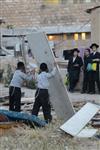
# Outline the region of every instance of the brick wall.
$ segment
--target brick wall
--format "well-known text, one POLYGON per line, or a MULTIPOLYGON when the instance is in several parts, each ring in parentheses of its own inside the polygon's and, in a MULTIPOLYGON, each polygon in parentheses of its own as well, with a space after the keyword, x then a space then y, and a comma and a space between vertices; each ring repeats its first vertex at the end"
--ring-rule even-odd
POLYGON ((14 25, 14 27, 36 27, 47 26, 64 25, 73 24, 78 23, 76 24, 87 22, 90 18, 89 14, 85 13, 86 8, 90 8, 99 4, 100 2, 96 3, 78 4, 67 4, 51 5, 45 4, 44 5, 43 0, 0 0, 0 18, 4 18, 6 22, 6 25, 14 25))

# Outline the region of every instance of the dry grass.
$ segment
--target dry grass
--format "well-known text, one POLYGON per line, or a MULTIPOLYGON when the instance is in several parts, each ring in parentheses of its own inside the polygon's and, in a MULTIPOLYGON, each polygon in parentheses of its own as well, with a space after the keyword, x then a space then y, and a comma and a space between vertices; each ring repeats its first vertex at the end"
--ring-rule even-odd
POLYGON ((0 138, 0 150, 99 150, 100 148, 100 141, 94 138, 90 139, 76 139, 69 136, 65 134, 61 131, 59 130, 60 122, 53 121, 55 122, 49 125, 45 128, 41 128, 41 129, 36 128, 35 130, 28 127, 27 126, 15 128, 11 129, 2 136, 0 138))

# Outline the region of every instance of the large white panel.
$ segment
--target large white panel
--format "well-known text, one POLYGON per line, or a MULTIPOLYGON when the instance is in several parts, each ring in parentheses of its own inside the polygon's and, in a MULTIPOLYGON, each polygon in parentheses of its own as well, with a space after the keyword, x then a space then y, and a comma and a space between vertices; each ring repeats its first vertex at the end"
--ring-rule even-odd
MULTIPOLYGON (((50 87, 49 89, 50 95, 50 99, 52 103, 58 117, 64 121, 68 120, 68 119, 74 115, 74 110, 68 96, 66 88, 63 83, 59 70, 58 66, 57 69, 56 76, 50 79, 49 78, 50 83, 50 87)), ((36 32, 29 35, 27 36, 30 48, 31 48, 34 56, 38 64, 39 65, 44 62, 47 63, 50 72, 53 69, 55 60, 53 53, 50 48, 47 38, 45 34, 41 32, 36 32)))
POLYGON ((84 129, 77 135, 76 136, 76 137, 83 138, 89 138, 95 135, 98 130, 96 129, 90 129, 86 128, 88 129, 84 129))
POLYGON ((60 128, 69 134, 73 136, 77 136, 80 132, 87 124, 98 111, 99 111, 100 107, 97 105, 91 103, 87 103, 86 105, 81 108, 81 110, 80 110, 72 117, 65 123, 60 127, 60 128))

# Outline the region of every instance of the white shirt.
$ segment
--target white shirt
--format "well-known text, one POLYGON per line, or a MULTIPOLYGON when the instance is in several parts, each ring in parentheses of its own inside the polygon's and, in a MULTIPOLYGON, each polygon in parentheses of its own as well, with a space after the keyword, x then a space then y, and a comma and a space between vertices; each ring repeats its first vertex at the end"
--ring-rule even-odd
POLYGON ((76 57, 73 57, 73 63, 75 61, 76 57))
POLYGON ((22 84, 23 84, 24 80, 32 80, 33 78, 33 76, 32 75, 28 75, 24 73, 20 70, 16 70, 11 81, 10 86, 21 88, 22 84))
POLYGON ((93 52, 93 55, 97 54, 95 53, 97 52, 93 52))
POLYGON ((49 85, 49 83, 48 79, 54 76, 55 76, 56 72, 56 68, 54 68, 52 72, 48 73, 44 71, 45 72, 41 72, 38 76, 37 74, 37 88, 42 89, 48 89, 49 85))

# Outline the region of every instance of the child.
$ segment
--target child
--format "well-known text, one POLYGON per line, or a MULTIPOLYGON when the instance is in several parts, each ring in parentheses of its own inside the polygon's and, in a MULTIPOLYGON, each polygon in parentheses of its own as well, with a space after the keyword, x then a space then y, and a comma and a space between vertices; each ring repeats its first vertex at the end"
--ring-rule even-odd
POLYGON ((88 67, 91 62, 90 53, 90 49, 86 48, 88 49, 85 49, 84 54, 84 59, 83 72, 83 85, 81 93, 90 93, 91 91, 91 85, 90 87, 91 79, 91 70, 88 69, 88 67))
POLYGON ((37 77, 37 89, 35 95, 35 100, 32 112, 32 114, 37 116, 40 108, 42 106, 44 117, 44 118, 48 124, 49 121, 50 123, 52 119, 51 112, 51 107, 49 99, 49 95, 48 91, 49 83, 48 79, 54 76, 56 72, 56 68, 54 67, 53 71, 50 73, 48 73, 48 68, 46 63, 42 63, 40 66, 40 73, 37 77))
POLYGON ((31 80, 33 79, 33 75, 27 75, 25 72, 25 67, 23 62, 18 62, 16 71, 15 72, 11 81, 9 89, 9 110, 14 111, 20 112, 21 110, 21 87, 24 81, 27 80, 31 80))

